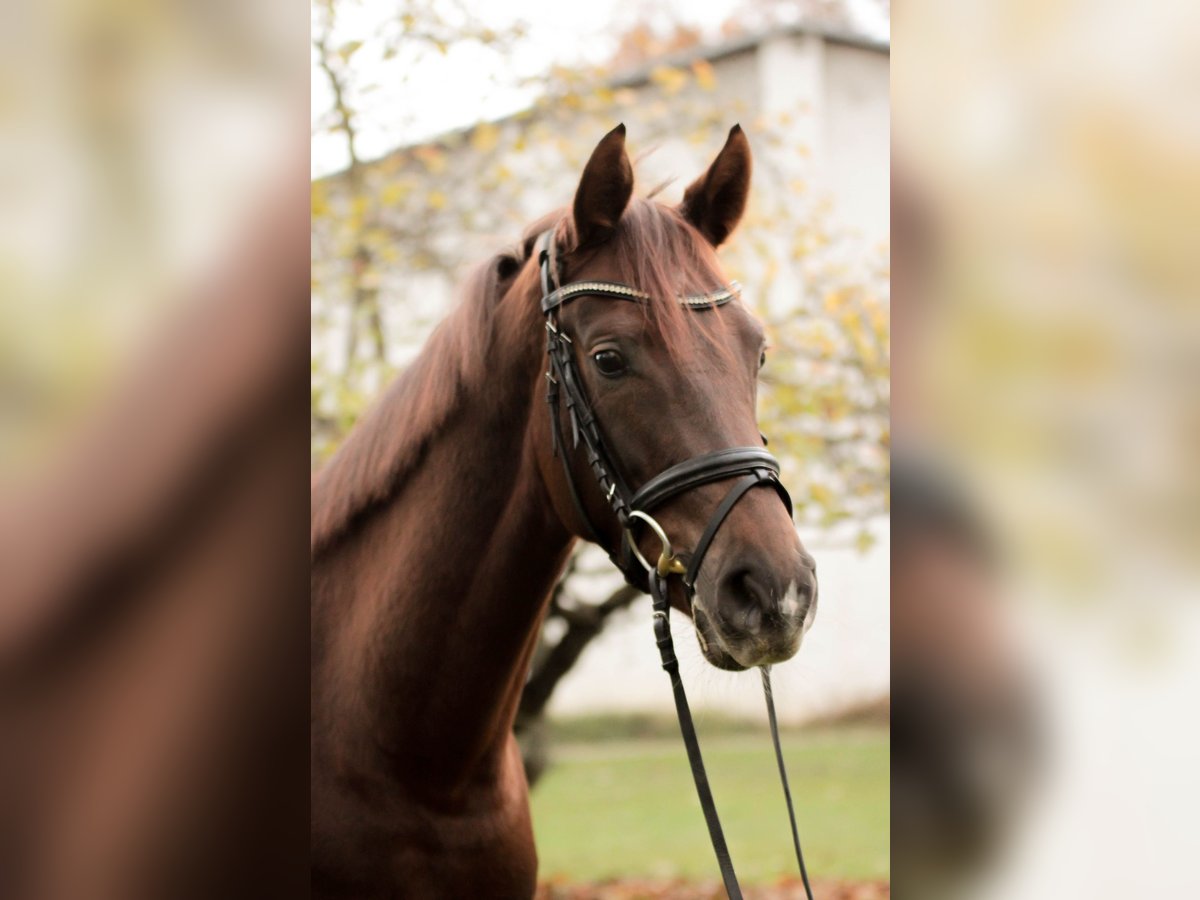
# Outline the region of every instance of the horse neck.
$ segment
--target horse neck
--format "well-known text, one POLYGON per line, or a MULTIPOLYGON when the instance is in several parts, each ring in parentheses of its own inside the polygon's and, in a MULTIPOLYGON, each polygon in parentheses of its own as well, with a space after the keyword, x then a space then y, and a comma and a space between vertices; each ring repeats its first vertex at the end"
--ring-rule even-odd
POLYGON ((391 499, 357 520, 353 532, 314 560, 313 617, 314 766, 323 750, 341 774, 409 780, 424 790, 440 791, 494 775, 501 764, 546 603, 573 540, 552 510, 537 467, 531 416, 546 411, 531 385, 540 379, 540 347, 491 364, 488 384, 468 394, 463 406, 431 440, 421 462, 391 499))

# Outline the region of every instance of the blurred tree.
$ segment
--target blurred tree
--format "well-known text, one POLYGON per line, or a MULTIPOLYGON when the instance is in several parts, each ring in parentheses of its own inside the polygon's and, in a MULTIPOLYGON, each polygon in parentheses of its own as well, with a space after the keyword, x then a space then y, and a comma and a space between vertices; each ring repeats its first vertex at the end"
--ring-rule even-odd
POLYGON ((637 589, 623 583, 600 603, 589 603, 578 596, 573 588, 582 578, 599 573, 581 570, 581 554, 575 554, 569 561, 554 591, 547 616, 531 666, 531 673, 522 695, 514 727, 522 752, 529 784, 534 785, 547 766, 548 758, 545 712, 554 690, 579 659, 591 641, 601 633, 614 614, 626 608, 643 594, 637 589))
MULTIPOLYGON (((376 34, 339 40, 339 10, 354 4, 322 0, 314 5, 312 36, 314 66, 325 76, 331 98, 329 107, 317 121, 317 130, 342 136, 346 161, 333 198, 324 181, 313 184, 312 211, 314 220, 336 224, 332 229, 314 228, 314 260, 333 262, 333 267, 314 274, 314 284, 342 315, 330 322, 331 307, 314 303, 314 329, 344 331, 344 350, 331 387, 336 393, 333 406, 346 408, 349 416, 332 417, 314 388, 314 430, 332 444, 363 407, 354 383, 363 376, 373 384, 390 374, 383 309, 379 300, 379 266, 438 270, 449 273, 460 260, 447 258, 434 241, 440 227, 427 213, 442 209, 445 197, 436 191, 417 192, 421 181, 400 156, 366 165, 359 150, 359 132, 368 98, 379 89, 379 77, 401 71, 400 80, 407 80, 428 53, 446 54, 451 46, 472 43, 502 52, 523 32, 517 25, 504 32, 476 25, 460 0, 401 0, 376 34), (371 58, 367 66, 356 63, 359 56, 371 58), (407 208, 420 214, 403 216, 407 199, 407 208), (342 296, 329 299, 330 287, 342 296), (361 346, 365 326, 367 347, 361 346), (402 60, 403 66, 383 64, 402 60)), ((432 144, 413 151, 429 175, 438 173, 445 156, 432 144)), ((314 387, 324 374, 313 367, 314 387)))
POLYGON ((649 21, 641 20, 620 35, 618 45, 608 64, 615 71, 628 70, 655 60, 699 46, 702 42, 702 33, 694 26, 676 22, 665 34, 661 34, 649 21))
MULTIPOLYGON (((853 237, 832 226, 829 207, 794 170, 804 153, 789 131, 797 111, 755 118, 740 98, 721 95, 713 66, 698 52, 689 63, 666 65, 656 58, 694 48, 704 37, 689 26, 636 23, 613 38, 611 61, 601 66, 558 66, 536 76, 536 93, 527 111, 394 150, 379 160, 363 162, 356 140, 372 89, 362 71, 381 77, 386 61, 402 59, 409 74, 426 53, 445 54, 464 44, 510 56, 521 54, 524 27, 490 28, 473 19, 458 0, 431 3, 403 2, 377 33, 336 40, 339 3, 325 0, 314 15, 314 64, 330 82, 331 107, 315 127, 343 136, 348 162, 344 171, 313 183, 313 282, 312 442, 314 466, 330 454, 372 397, 415 352, 444 307, 423 305, 425 277, 438 298, 461 266, 512 240, 526 220, 546 210, 529 207, 531 190, 561 185, 565 197, 594 142, 615 121, 625 121, 644 147, 679 138, 709 148, 735 118, 746 120, 756 147, 755 187, 747 219, 723 256, 766 324, 770 347, 760 395, 760 419, 782 464, 802 524, 867 548, 871 539, 868 522, 887 511, 889 470, 889 320, 887 250, 881 246, 865 256, 853 237), (633 65, 645 73, 645 82, 614 79, 613 69, 633 65)), ((616 613, 639 595, 623 586, 595 605, 585 602, 576 586, 597 575, 572 562, 555 592, 517 720, 532 783, 544 766, 543 715, 556 686, 616 613)), ((735 20, 720 31, 727 36, 742 28, 735 20)), ((749 2, 746 9, 760 15, 765 4, 749 2)), ((532 80, 513 75, 514 83, 533 88, 532 80)))

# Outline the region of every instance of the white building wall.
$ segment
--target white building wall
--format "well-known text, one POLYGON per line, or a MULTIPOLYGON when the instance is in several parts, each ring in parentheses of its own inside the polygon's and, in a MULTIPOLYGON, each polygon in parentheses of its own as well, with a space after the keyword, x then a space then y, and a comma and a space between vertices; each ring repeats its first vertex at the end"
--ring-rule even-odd
POLYGON ((838 218, 862 234, 867 244, 874 246, 887 242, 890 231, 890 59, 888 55, 855 47, 830 44, 826 48, 823 130, 823 145, 826 149, 822 162, 822 173, 835 200, 835 213, 838 218))

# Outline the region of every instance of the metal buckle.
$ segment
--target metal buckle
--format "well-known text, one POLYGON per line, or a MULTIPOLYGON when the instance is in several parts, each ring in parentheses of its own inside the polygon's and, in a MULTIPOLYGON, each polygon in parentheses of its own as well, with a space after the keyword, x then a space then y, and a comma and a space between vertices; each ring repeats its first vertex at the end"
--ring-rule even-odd
POLYGON ((656 570, 660 576, 664 578, 672 574, 684 575, 686 571, 684 564, 674 555, 669 539, 660 524, 651 516, 641 511, 634 511, 629 514, 629 519, 641 519, 652 529, 661 542, 661 550, 657 564, 652 566, 641 553, 629 527, 625 527, 624 538, 628 543, 635 557, 647 571, 656 570))

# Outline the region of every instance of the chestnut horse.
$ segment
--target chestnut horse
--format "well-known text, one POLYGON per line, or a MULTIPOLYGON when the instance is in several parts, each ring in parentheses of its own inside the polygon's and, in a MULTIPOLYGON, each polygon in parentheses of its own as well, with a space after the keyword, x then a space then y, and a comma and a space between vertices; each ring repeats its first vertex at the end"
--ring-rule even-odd
MULTIPOLYGON (((586 532, 560 460, 555 458, 545 396, 545 335, 534 241, 550 227, 564 281, 617 280, 651 295, 643 304, 587 296, 562 309, 559 323, 573 338, 577 363, 606 439, 634 487, 679 461, 727 447, 762 446, 755 416, 757 374, 764 351, 763 330, 740 301, 696 313, 674 302, 680 294, 704 293, 728 282, 714 253, 742 217, 749 189, 751 158, 748 141, 736 126, 713 164, 687 191, 678 208, 633 196, 633 175, 622 125, 601 140, 583 171, 572 208, 534 224, 519 248, 491 259, 469 281, 462 304, 437 328, 419 359, 391 386, 317 478, 312 499, 312 880, 314 897, 531 897, 537 866, 525 777, 511 728, 548 598, 575 540, 586 532)), ((705 658, 718 668, 737 670, 790 658, 816 611, 814 567, 775 491, 751 491, 732 511, 704 559, 696 586, 694 622, 705 658)), ((710 483, 672 499, 655 516, 680 547, 693 546, 729 484, 710 483)), ((581 451, 563 447, 586 514, 611 553, 621 539, 620 528, 581 451)), ((692 616, 681 590, 672 603, 692 616)), ((658 553, 652 536, 641 551, 658 553)))

